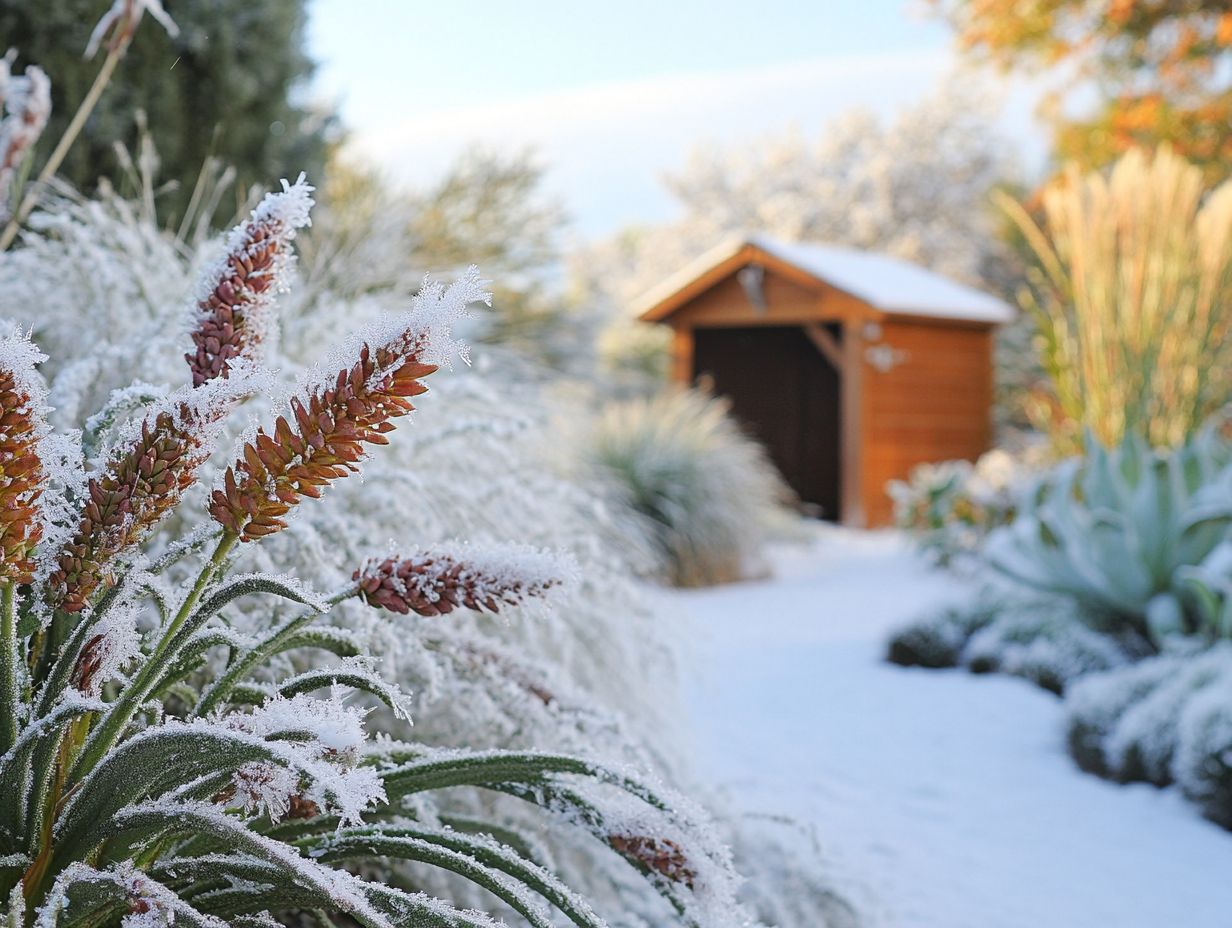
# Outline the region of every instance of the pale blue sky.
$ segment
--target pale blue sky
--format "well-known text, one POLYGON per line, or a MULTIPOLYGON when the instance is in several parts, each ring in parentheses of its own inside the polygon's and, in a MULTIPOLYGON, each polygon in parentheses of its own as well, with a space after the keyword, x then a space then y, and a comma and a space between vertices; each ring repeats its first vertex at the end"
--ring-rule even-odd
MULTIPOLYGON (((406 0, 312 0, 309 48, 321 65, 316 91, 339 104, 358 155, 381 165, 397 180, 418 184, 434 178, 466 146, 477 143, 508 149, 534 148, 548 167, 547 188, 563 200, 578 234, 589 239, 629 223, 667 219, 674 208, 660 181, 663 173, 681 166, 693 146, 709 142, 740 143, 794 126, 811 135, 829 118, 857 104, 887 115, 927 93, 954 62, 949 32, 906 0, 707 0, 630 0, 607 4, 562 0, 425 3, 406 0)), ((1030 135, 1030 96, 1019 89, 1008 94, 1002 129, 1024 139, 1030 135)))

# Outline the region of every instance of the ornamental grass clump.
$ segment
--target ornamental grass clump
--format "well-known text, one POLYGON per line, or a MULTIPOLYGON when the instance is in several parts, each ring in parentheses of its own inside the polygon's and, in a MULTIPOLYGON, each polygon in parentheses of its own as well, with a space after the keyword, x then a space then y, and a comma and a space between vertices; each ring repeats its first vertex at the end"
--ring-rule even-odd
POLYGON ((1208 191, 1201 170, 1164 146, 1152 153, 1132 149, 1108 172, 1083 173, 1073 165, 1044 190, 1042 225, 1008 195, 998 201, 1015 222, 1038 260, 1039 272, 1023 305, 1037 320, 1042 365, 1051 382, 1051 395, 1036 404, 1033 418, 1063 452, 1079 451, 1087 432, 1108 448, 1135 433, 1156 447, 1178 447, 1232 398, 1232 314, 1232 181, 1208 191))
POLYGON ((405 719, 408 697, 376 673, 354 635, 320 620, 343 601, 370 605, 407 635, 460 609, 497 612, 569 584, 573 567, 548 553, 515 547, 430 547, 371 557, 337 590, 317 592, 292 576, 234 571, 242 554, 271 535, 294 530, 294 513, 358 468, 426 391, 423 381, 455 352, 450 325, 487 293, 473 268, 447 287, 427 282, 407 310, 365 328, 293 392, 271 424, 250 430, 205 502, 199 521, 152 559, 141 550, 151 534, 186 504, 230 412, 265 383, 253 350, 279 264, 289 259, 290 232, 307 221, 310 189, 302 181, 267 199, 227 242, 227 256, 202 285, 218 298, 198 302, 183 388, 162 394, 143 384, 108 403, 113 411, 143 397, 142 409, 117 428, 89 474, 46 423, 46 395, 36 366, 45 359, 20 330, 0 338, 0 695, 0 914, 8 928, 270 925, 275 917, 330 927, 335 917, 366 926, 495 926, 494 917, 421 893, 407 874, 385 882, 357 875, 395 861, 434 867, 478 887, 536 928, 551 928, 557 913, 577 926, 602 926, 601 917, 530 852, 536 841, 480 819, 452 822, 433 813, 429 796, 464 787, 526 802, 625 861, 676 908, 681 924, 700 925, 714 912, 734 913, 722 854, 697 846, 695 814, 628 771, 563 754, 521 750, 442 749, 365 734, 366 699, 405 719), (269 618, 238 630, 227 618, 233 602, 270 600, 269 618), (290 657, 307 650, 334 656, 297 671, 290 657))
POLYGON ((792 495, 761 446, 741 431, 726 401, 698 391, 675 390, 650 399, 637 399, 608 405, 585 437, 580 457, 598 479, 608 484, 621 504, 645 524, 658 549, 662 573, 675 585, 689 587, 727 582, 743 578, 777 518, 785 512, 792 495))

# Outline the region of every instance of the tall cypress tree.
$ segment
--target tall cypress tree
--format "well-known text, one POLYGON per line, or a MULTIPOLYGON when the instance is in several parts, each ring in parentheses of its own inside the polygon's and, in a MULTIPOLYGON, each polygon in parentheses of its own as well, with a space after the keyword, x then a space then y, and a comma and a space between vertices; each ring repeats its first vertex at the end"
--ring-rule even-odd
MULTIPOLYGON (((115 142, 135 151, 139 129, 133 113, 143 110, 161 162, 160 179, 179 185, 159 200, 160 214, 166 217, 181 215, 205 158, 212 155, 236 169, 236 190, 241 192, 254 183, 263 187, 303 169, 319 177, 334 124, 331 116, 308 108, 302 96, 314 66, 304 50, 305 0, 169 0, 164 6, 180 28, 173 38, 148 17, 141 23, 106 92, 59 173, 84 191, 93 190, 102 176, 117 179, 122 173, 115 142)), ((30 62, 42 66, 52 79, 53 115, 40 147, 42 156, 60 135, 97 72, 99 61, 81 57, 93 26, 109 6, 111 0, 0 0, 0 41, 18 51, 18 67, 30 62)), ((225 221, 235 201, 224 201, 219 217, 225 221)))

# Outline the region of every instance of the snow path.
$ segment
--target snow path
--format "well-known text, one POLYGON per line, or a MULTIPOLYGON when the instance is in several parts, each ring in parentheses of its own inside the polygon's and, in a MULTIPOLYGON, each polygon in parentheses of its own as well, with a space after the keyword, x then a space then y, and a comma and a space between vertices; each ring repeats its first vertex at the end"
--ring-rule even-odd
POLYGON ((1064 752, 1060 701, 1023 681, 955 672, 901 669, 881 661, 886 633, 927 605, 966 594, 953 578, 927 569, 894 534, 828 531, 807 548, 777 550, 775 579, 699 591, 663 593, 687 630, 682 658, 695 769, 744 812, 789 815, 813 826, 822 847, 830 881, 857 906, 868 928, 1222 928, 1232 925, 1232 835, 1204 821, 1177 794, 1141 785, 1117 786, 1079 772, 1064 752))

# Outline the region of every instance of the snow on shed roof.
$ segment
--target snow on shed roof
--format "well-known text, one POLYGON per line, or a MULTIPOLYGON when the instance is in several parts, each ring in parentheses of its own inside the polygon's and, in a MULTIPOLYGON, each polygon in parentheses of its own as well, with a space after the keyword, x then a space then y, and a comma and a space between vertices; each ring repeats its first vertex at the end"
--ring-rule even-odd
POLYGON ((824 244, 789 242, 762 234, 731 238, 682 269, 638 301, 638 314, 647 315, 707 271, 732 258, 746 247, 751 246, 795 267, 820 281, 847 292, 881 311, 950 320, 989 323, 1007 323, 1015 317, 1015 310, 1002 300, 901 259, 878 253, 824 244))

